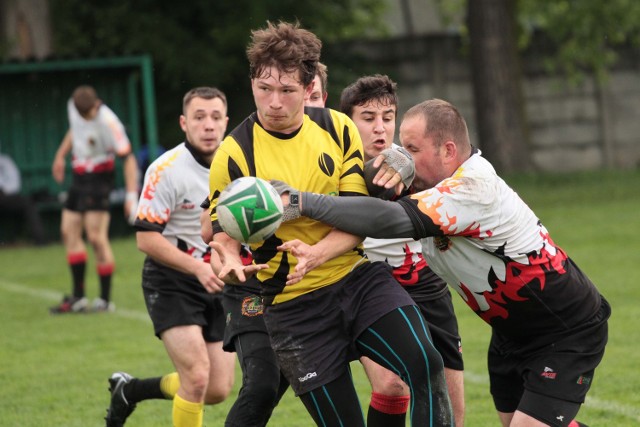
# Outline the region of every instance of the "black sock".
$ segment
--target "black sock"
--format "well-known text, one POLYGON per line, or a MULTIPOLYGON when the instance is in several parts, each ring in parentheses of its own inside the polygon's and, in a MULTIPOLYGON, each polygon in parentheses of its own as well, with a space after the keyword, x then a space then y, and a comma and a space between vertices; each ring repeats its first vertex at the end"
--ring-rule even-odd
POLYGON ((152 378, 140 379, 134 378, 124 386, 124 394, 131 404, 133 404, 143 400, 152 399, 166 399, 165 395, 162 392, 160 386, 162 377, 156 377, 152 378))
POLYGON ((381 412, 370 406, 369 407, 367 418, 367 427, 405 427, 406 423, 406 412, 401 414, 390 414, 381 412))
POLYGON ((109 273, 109 275, 99 275, 101 294, 100 292, 100 297, 104 300, 108 302, 110 301, 111 287, 111 277, 113 277, 109 273))
POLYGON ((85 290, 84 281, 86 265, 86 262, 79 262, 70 264, 72 274, 73 286, 73 297, 81 298, 85 296, 85 290))
POLYGON ((112 277, 114 270, 114 266, 113 262, 108 264, 102 264, 97 266, 97 272, 99 277, 100 287, 100 298, 108 302, 110 301, 111 287, 112 277))

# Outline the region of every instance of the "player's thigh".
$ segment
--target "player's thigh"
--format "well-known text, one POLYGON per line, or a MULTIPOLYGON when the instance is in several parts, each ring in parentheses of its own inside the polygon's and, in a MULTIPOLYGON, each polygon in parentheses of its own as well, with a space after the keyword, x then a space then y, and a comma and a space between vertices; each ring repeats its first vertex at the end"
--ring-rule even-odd
POLYGON ((63 209, 61 216, 61 234, 67 244, 67 242, 71 243, 78 240, 82 240, 83 226, 83 215, 81 212, 73 211, 67 209, 63 209))
POLYGON ((108 243, 108 233, 110 218, 110 213, 107 211, 99 211, 88 211, 85 213, 84 224, 85 231, 89 240, 92 242, 96 242, 101 243, 107 241, 108 243))
POLYGON ((224 391, 230 391, 234 383, 235 367, 235 353, 227 352, 222 349, 222 341, 218 341, 216 342, 210 342, 206 344, 210 364, 209 375, 209 389, 218 388, 224 391))
POLYGON ((173 327, 162 332, 161 338, 168 354, 182 379, 184 374, 191 377, 204 366, 208 366, 209 362, 209 354, 206 343, 202 335, 202 328, 198 325, 186 325, 173 327))
POLYGON ((409 387, 402 381, 398 375, 383 367, 367 357, 364 356, 359 359, 371 384, 373 393, 380 393, 389 396, 404 396, 409 394, 409 387))

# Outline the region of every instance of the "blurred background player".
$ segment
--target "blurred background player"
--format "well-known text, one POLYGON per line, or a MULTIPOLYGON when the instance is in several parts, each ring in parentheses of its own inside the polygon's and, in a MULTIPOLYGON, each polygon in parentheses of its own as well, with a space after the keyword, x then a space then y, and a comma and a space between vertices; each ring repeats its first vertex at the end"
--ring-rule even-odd
POLYGON ((65 296, 60 304, 50 309, 51 313, 85 312, 89 307, 85 292, 85 273, 87 253, 83 237, 83 231, 94 252, 100 286, 100 296, 95 299, 91 307, 92 311, 113 311, 115 307, 111 300, 111 288, 115 262, 109 239, 110 209, 109 196, 115 185, 115 156, 124 158, 123 167, 126 190, 124 213, 127 218, 131 218, 135 210, 138 196, 138 172, 137 163, 123 125, 114 112, 99 99, 93 87, 84 85, 76 88, 67 104, 69 127, 56 153, 52 167, 52 174, 57 183, 63 183, 65 174, 65 157, 72 153, 72 181, 61 215, 61 233, 72 277, 72 292, 70 296, 65 296))
POLYGON ((173 399, 172 419, 174 427, 201 427, 203 420, 203 405, 219 403, 227 398, 233 386, 235 361, 233 354, 222 351, 222 346, 225 318, 221 302, 222 281, 215 276, 209 263, 210 249, 200 237, 200 202, 208 193, 209 165, 224 136, 228 121, 226 96, 216 88, 200 87, 188 91, 184 97, 180 125, 186 136, 185 141, 162 155, 152 163, 146 172, 135 223, 138 248, 147 255, 142 274, 142 287, 146 305, 153 324, 155 333, 162 341, 177 372, 157 378, 138 379, 122 372, 115 372, 109 380, 112 396, 106 419, 108 427, 121 427, 138 402, 150 398, 173 399))
MULTIPOLYGON (((448 390, 457 427, 463 427, 464 412, 463 363, 461 349, 461 340, 450 292, 446 283, 430 269, 423 257, 421 242, 410 238, 390 239, 365 238, 363 244, 368 258, 372 261, 388 262, 392 267, 394 276, 415 301, 424 317, 428 322, 434 345, 443 357, 448 390)), ((365 163, 379 156, 382 151, 394 147, 393 140, 395 132, 398 102, 397 84, 385 75, 362 76, 342 91, 339 108, 352 119, 358 129, 363 145, 365 163)), ((409 400, 409 388, 398 376, 363 356, 361 360, 372 385, 373 392, 366 425, 384 427, 404 426, 409 400)))
POLYGON ((320 62, 319 61, 313 83, 313 89, 307 100, 305 98, 305 106, 313 107, 324 108, 328 95, 327 89, 328 79, 328 69, 326 65, 320 62))
POLYGON ((47 243, 46 235, 43 223, 38 211, 31 197, 21 194, 22 180, 20 170, 10 156, 2 153, 0 148, 0 210, 3 212, 11 212, 20 216, 26 226, 28 232, 36 245, 43 245, 47 243))

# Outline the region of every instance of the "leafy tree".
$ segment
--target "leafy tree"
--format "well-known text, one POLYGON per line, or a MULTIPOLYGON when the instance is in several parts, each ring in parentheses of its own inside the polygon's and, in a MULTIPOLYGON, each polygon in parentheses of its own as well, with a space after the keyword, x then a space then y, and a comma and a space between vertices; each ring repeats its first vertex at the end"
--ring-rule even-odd
POLYGON ((326 43, 363 34, 383 32, 382 19, 384 0, 324 0, 320 2, 302 2, 294 0, 241 0, 227 1, 193 0, 184 4, 171 0, 114 0, 106 2, 89 2, 81 0, 50 0, 54 35, 54 50, 58 56, 101 57, 147 53, 153 56, 158 104, 159 132, 162 146, 173 146, 182 136, 176 123, 182 96, 189 88, 200 85, 215 85, 227 93, 229 103, 230 126, 234 126, 254 109, 250 91, 245 50, 252 29, 263 27, 268 20, 300 21, 302 25, 315 33, 326 43))
POLYGON ((541 32, 550 39, 555 47, 554 54, 544 62, 549 70, 562 72, 571 84, 581 83, 591 72, 602 82, 606 80, 608 70, 614 65, 618 59, 615 48, 621 46, 640 46, 640 2, 633 0, 609 0, 605 2, 598 0, 519 0, 519 17, 523 29, 520 42, 523 47, 528 46, 534 31, 541 32))
POLYGON ((547 71, 565 76, 569 84, 579 84, 590 76, 595 76, 597 84, 604 84, 609 70, 617 61, 616 48, 622 46, 637 48, 640 44, 640 3, 635 0, 611 0, 604 2, 600 0, 438 0, 441 10, 450 19, 461 14, 467 15, 466 25, 460 30, 468 39, 470 49, 477 120, 479 128, 480 144, 497 169, 507 172, 530 169, 530 160, 527 151, 527 121, 522 98, 522 83, 519 71, 519 54, 529 47, 533 37, 546 38, 551 52, 544 61, 547 71), (516 40, 518 49, 511 48, 516 40), (496 49, 497 44, 503 48, 496 49))

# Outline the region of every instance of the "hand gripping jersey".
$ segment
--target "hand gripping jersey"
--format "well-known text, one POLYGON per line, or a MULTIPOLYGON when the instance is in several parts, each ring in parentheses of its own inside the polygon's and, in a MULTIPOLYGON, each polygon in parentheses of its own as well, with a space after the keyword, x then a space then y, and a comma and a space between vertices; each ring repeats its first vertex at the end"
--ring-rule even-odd
POLYGON ((78 112, 72 100, 69 100, 67 106, 72 139, 72 164, 73 172, 77 174, 105 172, 113 171, 115 164, 115 156, 123 156, 129 154, 131 150, 130 142, 127 136, 123 125, 113 111, 104 104, 100 105, 96 117, 91 120, 84 119, 78 112))
POLYGON ((524 341, 533 337, 551 337, 555 333, 562 333, 577 327, 596 313, 600 306, 601 297, 593 284, 552 240, 548 232, 533 212, 495 172, 492 166, 478 154, 474 154, 451 176, 433 188, 399 200, 408 212, 420 236, 434 235, 429 230, 439 229, 442 234, 422 239, 425 256, 431 268, 461 295, 464 300, 482 319, 507 336, 518 341, 524 341))
MULTIPOLYGON (((270 133, 259 124, 256 112, 250 116, 227 136, 216 153, 211 167, 210 180, 210 190, 213 209, 211 217, 214 224, 214 233, 221 231, 218 225, 215 207, 220 193, 228 183, 242 176, 255 176, 268 180, 274 179, 281 180, 300 190, 330 195, 349 194, 367 195, 363 174, 363 161, 362 144, 356 127, 346 115, 329 109, 309 108, 305 111, 303 124, 299 130, 291 134, 270 133)), ((333 227, 305 217, 281 224, 274 236, 263 242, 250 245, 256 263, 267 263, 269 268, 258 273, 258 279, 261 283, 263 296, 266 304, 274 304, 290 300, 297 296, 337 282, 356 266, 365 261, 361 245, 325 263, 306 274, 300 283, 285 287, 286 275, 296 267, 297 259, 286 252, 278 252, 276 247, 286 241, 298 239, 310 245, 317 243, 331 231, 333 227)))
POLYGON ((208 193, 208 183, 209 167, 204 161, 196 159, 186 143, 182 143, 174 148, 164 153, 150 165, 145 174, 144 184, 139 203, 135 223, 135 228, 160 232, 170 242, 183 251, 189 253, 195 258, 203 258, 204 262, 209 260, 210 248, 203 241, 200 232, 200 202, 208 193))
MULTIPOLYGON (((392 268, 392 272, 397 281, 407 290, 415 301, 425 301, 437 299, 447 292, 447 284, 435 275, 429 267, 423 256, 421 242, 410 238, 380 239, 367 237, 363 242, 366 255, 372 261, 387 262, 392 268)), ((400 146, 392 143, 391 148, 397 150, 400 146)))

